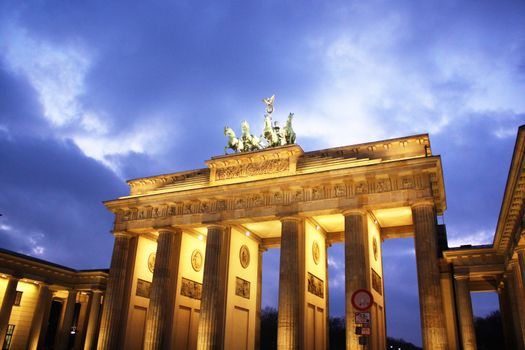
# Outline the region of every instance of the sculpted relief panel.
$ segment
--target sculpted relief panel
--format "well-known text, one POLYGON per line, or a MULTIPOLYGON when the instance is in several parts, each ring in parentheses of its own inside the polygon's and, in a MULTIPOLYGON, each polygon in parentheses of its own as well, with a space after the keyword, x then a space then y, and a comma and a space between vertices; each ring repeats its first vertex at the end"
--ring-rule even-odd
POLYGON ((225 180, 229 179, 271 174, 276 174, 289 171, 289 163, 288 159, 276 159, 255 163, 243 164, 241 165, 222 168, 217 169, 215 176, 215 180, 225 180))
MULTIPOLYGON (((372 179, 365 181, 359 181, 291 189, 284 191, 275 191, 261 192, 221 199, 192 200, 174 203, 170 205, 150 206, 121 210, 117 220, 121 222, 149 219, 161 217, 191 215, 211 213, 218 213, 229 210, 240 210, 267 206, 284 205, 300 202, 308 202, 370 194, 412 189, 425 189, 423 175, 408 176, 372 179)), ((265 167, 261 168, 257 167, 251 169, 247 164, 243 174, 256 171, 270 171, 265 167)), ((279 169, 287 160, 272 160, 268 161, 279 169)), ((435 197, 439 195, 434 193, 435 197)))

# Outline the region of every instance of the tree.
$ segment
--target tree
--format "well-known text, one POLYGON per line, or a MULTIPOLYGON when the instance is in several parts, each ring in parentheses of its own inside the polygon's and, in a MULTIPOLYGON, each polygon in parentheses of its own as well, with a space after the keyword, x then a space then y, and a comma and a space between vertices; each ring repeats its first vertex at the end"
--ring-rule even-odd
POLYGON ((476 317, 474 323, 476 335, 477 345, 478 350, 493 349, 500 349, 505 347, 505 342, 502 330, 503 330, 502 325, 500 311, 494 311, 484 318, 476 317))
POLYGON ((271 307, 265 306, 261 311, 261 316, 260 339, 260 349, 277 349, 277 334, 278 318, 278 314, 277 309, 271 307))

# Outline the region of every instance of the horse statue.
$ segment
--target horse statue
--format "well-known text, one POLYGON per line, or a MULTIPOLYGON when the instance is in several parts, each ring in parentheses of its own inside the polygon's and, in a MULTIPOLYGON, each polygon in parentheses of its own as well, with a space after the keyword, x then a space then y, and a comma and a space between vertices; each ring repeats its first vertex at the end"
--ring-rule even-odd
POLYGON ((292 127, 292 122, 294 114, 295 113, 290 113, 287 120, 286 125, 284 128, 284 132, 285 136, 286 144, 295 144, 296 137, 296 133, 294 131, 292 127))
POLYGON ((280 136, 279 134, 272 125, 271 115, 270 114, 266 114, 264 118, 264 128, 263 133, 260 137, 265 139, 267 143, 267 147, 273 147, 280 146, 281 144, 280 136))
POLYGON ((224 130, 224 135, 228 137, 228 142, 224 149, 225 154, 227 154, 228 149, 232 150, 236 153, 243 150, 244 148, 243 142, 242 139, 240 139, 236 138, 235 132, 229 127, 225 127, 224 130))
POLYGON ((249 125, 248 123, 245 119, 241 124, 242 134, 240 140, 241 140, 243 145, 242 150, 244 152, 257 150, 261 148, 259 138, 251 134, 250 135, 249 125))

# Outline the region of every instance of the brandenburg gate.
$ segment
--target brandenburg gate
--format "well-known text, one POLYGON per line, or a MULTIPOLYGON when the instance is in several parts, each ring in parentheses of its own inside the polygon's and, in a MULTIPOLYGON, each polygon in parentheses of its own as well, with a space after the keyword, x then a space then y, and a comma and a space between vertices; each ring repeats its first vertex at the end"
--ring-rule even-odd
POLYGON ((213 157, 205 162, 206 168, 133 180, 129 181, 130 195, 104 203, 115 215, 114 231, 115 241, 101 321, 98 347, 102 349, 259 349, 262 269, 262 256, 267 249, 280 247, 280 262, 278 312, 278 349, 326 349, 328 345, 328 293, 327 248, 333 244, 344 243, 345 255, 347 349, 359 349, 362 336, 356 335, 355 310, 351 298, 355 291, 365 289, 372 295, 370 335, 367 339, 369 349, 386 349, 385 312, 381 243, 385 239, 413 236, 415 241, 424 349, 448 349, 448 341, 456 335, 444 318, 453 317, 453 277, 441 272, 439 260, 444 233, 435 220, 446 208, 440 157, 432 154, 427 134, 310 152, 293 143, 290 114, 287 126, 281 129, 271 121, 273 99, 267 99, 265 133, 269 146, 276 132, 278 143, 266 148, 257 147, 258 140, 249 140, 249 126, 243 123, 243 136, 236 140, 226 128, 231 148, 242 152, 213 157))

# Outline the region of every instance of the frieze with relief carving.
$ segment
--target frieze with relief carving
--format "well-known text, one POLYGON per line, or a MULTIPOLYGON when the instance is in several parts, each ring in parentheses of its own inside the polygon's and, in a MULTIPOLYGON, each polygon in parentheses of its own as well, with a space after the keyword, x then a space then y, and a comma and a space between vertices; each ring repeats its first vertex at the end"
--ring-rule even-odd
POLYGON ((292 189, 285 191, 275 191, 263 193, 254 193, 222 199, 190 200, 162 206, 131 208, 119 211, 118 220, 121 222, 159 218, 164 217, 214 213, 218 213, 228 210, 258 208, 266 206, 285 205, 300 202, 317 201, 335 198, 340 198, 401 190, 424 188, 422 174, 398 177, 373 179, 366 181, 344 182, 320 186, 305 187, 292 189))
POLYGON ((240 178, 263 175, 283 173, 289 171, 289 163, 288 159, 273 159, 255 163, 243 164, 236 166, 231 166, 217 169, 215 177, 217 181, 224 180, 236 178, 240 178))
POLYGON ((194 299, 201 300, 202 290, 202 284, 198 282, 189 279, 183 278, 182 277, 181 289, 180 294, 187 297, 194 299))

